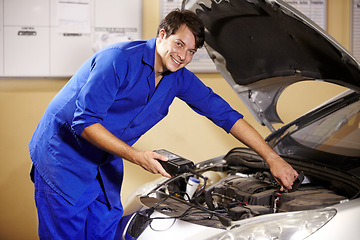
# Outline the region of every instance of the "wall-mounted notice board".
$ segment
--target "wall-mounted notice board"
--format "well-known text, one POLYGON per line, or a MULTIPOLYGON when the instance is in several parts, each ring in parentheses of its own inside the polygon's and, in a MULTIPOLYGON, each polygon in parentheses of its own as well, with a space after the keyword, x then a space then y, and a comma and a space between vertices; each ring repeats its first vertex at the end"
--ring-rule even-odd
POLYGON ((73 75, 83 62, 97 50, 116 41, 136 40, 141 39, 142 27, 142 0, 30 0, 0 0, 0 46, 0 77, 67 77, 73 75))
POLYGON ((285 0, 283 1, 287 3, 296 9, 309 18, 318 25, 325 30, 326 30, 327 10, 327 0, 285 0))
POLYGON ((351 50, 353 55, 360 61, 360 0, 353 0, 352 5, 351 24, 351 50))

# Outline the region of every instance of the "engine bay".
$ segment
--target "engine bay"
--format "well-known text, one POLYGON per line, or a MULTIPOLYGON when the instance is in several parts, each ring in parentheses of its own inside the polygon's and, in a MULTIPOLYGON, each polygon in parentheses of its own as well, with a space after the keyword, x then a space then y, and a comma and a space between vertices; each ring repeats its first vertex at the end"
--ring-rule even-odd
POLYGON ((266 214, 316 209, 330 206, 352 198, 357 192, 347 188, 342 184, 338 185, 323 176, 316 176, 316 171, 300 169, 295 169, 303 173, 305 177, 302 183, 297 190, 279 192, 280 186, 271 175, 268 165, 255 154, 244 149, 237 149, 223 157, 196 164, 195 173, 190 172, 181 174, 163 182, 150 192, 139 199, 149 209, 148 213, 155 211, 162 213, 172 218, 212 227, 223 228, 230 226, 231 222, 266 214), (197 178, 199 183, 194 194, 190 197, 187 191, 187 186, 190 182, 190 178, 197 178))

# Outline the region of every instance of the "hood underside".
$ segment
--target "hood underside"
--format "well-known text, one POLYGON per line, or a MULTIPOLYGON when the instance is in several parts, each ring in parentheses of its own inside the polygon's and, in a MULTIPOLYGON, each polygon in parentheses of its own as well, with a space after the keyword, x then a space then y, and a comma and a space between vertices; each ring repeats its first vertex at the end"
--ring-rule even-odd
POLYGON ((359 63, 339 44, 324 31, 309 19, 287 4, 281 1, 271 0, 190 0, 183 3, 183 7, 197 13, 204 23, 206 31, 205 40, 205 46, 210 56, 216 65, 218 70, 236 91, 258 121, 273 130, 271 124, 282 122, 276 112, 276 103, 282 91, 288 86, 296 82, 306 80, 322 80, 338 84, 360 92, 360 70, 359 63))

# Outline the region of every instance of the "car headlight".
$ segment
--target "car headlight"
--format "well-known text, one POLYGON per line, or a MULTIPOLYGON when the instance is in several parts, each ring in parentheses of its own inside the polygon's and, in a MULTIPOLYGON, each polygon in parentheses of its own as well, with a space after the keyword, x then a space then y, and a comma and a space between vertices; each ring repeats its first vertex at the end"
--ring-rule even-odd
POLYGON ((334 209, 325 209, 323 210, 318 210, 299 212, 284 214, 277 214, 267 215, 259 219, 254 218, 242 225, 233 228, 225 233, 219 234, 208 239, 209 240, 256 240, 267 240, 282 239, 297 240, 304 239, 322 227, 335 216, 337 211, 334 209))

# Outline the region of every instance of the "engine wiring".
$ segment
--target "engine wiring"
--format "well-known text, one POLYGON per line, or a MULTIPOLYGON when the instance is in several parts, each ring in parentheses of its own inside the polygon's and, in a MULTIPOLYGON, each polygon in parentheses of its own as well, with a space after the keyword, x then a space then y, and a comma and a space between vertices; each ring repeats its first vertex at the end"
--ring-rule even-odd
POLYGON ((199 213, 208 213, 209 215, 208 217, 204 217, 204 219, 211 219, 215 215, 225 227, 229 227, 231 224, 231 220, 228 215, 223 214, 226 210, 212 210, 202 205, 198 200, 203 191, 206 187, 208 178, 204 176, 198 172, 192 169, 188 171, 201 178, 205 181, 201 188, 197 189, 194 195, 191 199, 186 192, 182 191, 177 191, 167 194, 167 196, 157 203, 152 207, 146 210, 147 215, 150 227, 155 231, 159 231, 151 227, 151 223, 153 220, 166 219, 174 219, 174 221, 170 227, 175 223, 176 219, 183 219, 190 214, 199 213), (177 216, 161 217, 151 217, 152 213, 162 204, 170 198, 177 195, 184 195, 189 199, 193 201, 194 205, 189 206, 183 213, 177 216), (191 208, 192 209, 196 207, 203 211, 194 212, 190 212, 191 208))
MULTIPOLYGON (((188 172, 177 175, 172 178, 165 181, 160 184, 148 194, 148 198, 153 194, 161 194, 155 197, 160 200, 155 204, 142 212, 144 218, 143 223, 148 225, 154 231, 165 231, 172 227, 178 219, 191 222, 208 221, 220 228, 229 229, 234 221, 265 214, 273 213, 284 210, 287 206, 282 204, 291 193, 277 191, 278 184, 272 179, 271 175, 262 169, 251 174, 243 174, 239 176, 231 169, 228 171, 226 176, 216 183, 212 183, 212 177, 206 173, 209 171, 215 171, 216 168, 208 169, 201 168, 196 170, 190 169, 188 172), (183 189, 191 177, 195 177, 203 180, 191 198, 183 189), (155 220, 165 220, 168 219, 173 219, 174 221, 164 229, 157 229, 157 222, 152 222, 155 220), (164 205, 170 198, 174 201, 179 201, 182 207, 178 209, 172 208, 173 202, 169 202, 164 205), (169 216, 152 216, 155 210, 169 216), (176 216, 175 212, 180 212, 176 216), (210 195, 209 199, 205 198, 210 195), (210 203, 214 203, 212 207, 210 203)), ((311 186, 311 189, 318 190, 311 186)))

